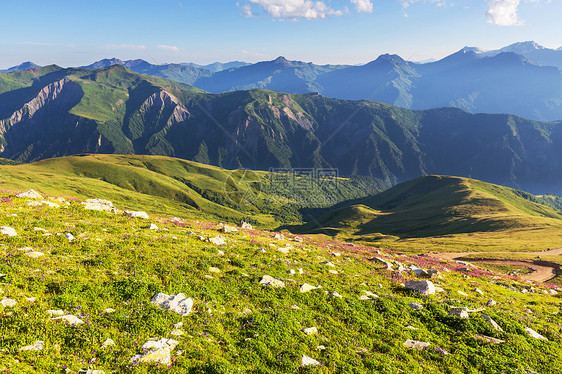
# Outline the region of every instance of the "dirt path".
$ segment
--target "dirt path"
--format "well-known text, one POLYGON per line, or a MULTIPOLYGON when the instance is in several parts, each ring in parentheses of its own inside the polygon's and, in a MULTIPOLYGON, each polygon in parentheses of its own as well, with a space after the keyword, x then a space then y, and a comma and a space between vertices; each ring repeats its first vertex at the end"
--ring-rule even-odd
POLYGON ((548 255, 562 255, 562 248, 558 248, 545 251, 529 252, 469 252, 447 253, 430 253, 429 255, 433 257, 445 260, 462 260, 475 263, 477 262, 513 266, 523 266, 533 270, 532 272, 518 276, 524 280, 529 280, 539 282, 545 282, 557 276, 562 274, 561 266, 558 264, 538 259, 530 259, 533 257, 548 255), (506 259, 498 259, 486 258, 492 254, 515 254, 528 256, 529 259, 516 260, 506 259), (483 257, 466 257, 475 255, 483 257))

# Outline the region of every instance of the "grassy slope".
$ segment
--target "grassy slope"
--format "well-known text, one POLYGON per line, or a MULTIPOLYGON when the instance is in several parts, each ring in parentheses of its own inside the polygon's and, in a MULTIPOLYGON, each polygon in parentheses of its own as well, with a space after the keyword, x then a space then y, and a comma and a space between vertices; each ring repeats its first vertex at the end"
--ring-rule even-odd
MULTIPOLYGON (((51 195, 62 195, 72 197, 104 198, 112 201, 124 209, 147 209, 150 213, 171 214, 181 217, 206 218, 238 222, 243 219, 265 227, 275 227, 282 222, 297 222, 301 219, 298 210, 302 207, 306 207, 306 203, 294 201, 295 193, 288 190, 285 198, 280 200, 276 190, 271 192, 267 187, 270 182, 268 172, 258 172, 250 174, 256 178, 253 184, 243 183, 241 190, 253 194, 246 199, 240 199, 236 187, 244 176, 244 171, 231 171, 212 166, 161 156, 95 155, 84 155, 44 160, 31 164, 0 167, 2 188, 13 190, 26 190, 32 185, 41 192, 51 195)), ((311 192, 319 195, 334 198, 338 201, 365 196, 364 185, 356 185, 341 178, 338 192, 315 190, 311 192)))
MULTIPOLYGON (((439 269, 442 275, 434 281, 444 288, 444 293, 429 297, 412 294, 402 289, 401 282, 416 278, 412 273, 393 274, 367 259, 375 255, 375 248, 353 247, 337 242, 304 238, 302 243, 290 236, 285 240, 275 240, 269 232, 251 231, 224 235, 228 244, 219 247, 198 239, 198 235, 213 237, 219 234, 215 225, 195 222, 171 223, 167 218, 143 220, 84 210, 76 201, 59 209, 27 206, 27 201, 0 192, 0 226, 6 225, 18 230, 18 237, 1 237, 0 263, 3 296, 18 301, 14 307, 0 307, 0 370, 18 373, 55 373, 90 368, 108 372, 163 373, 301 373, 471 373, 522 372, 527 369, 537 372, 561 372, 562 368, 559 297, 544 295, 542 286, 535 286, 536 294, 508 290, 504 286, 512 286, 519 290, 529 286, 507 278, 476 270, 468 280, 458 269, 458 265, 416 256, 400 256, 385 250, 376 255, 405 264, 439 269), (149 338, 175 338, 180 343, 173 353, 173 365, 130 364, 129 360, 149 338), (182 292, 194 299, 194 311, 187 318, 157 308, 148 302, 157 291, 172 294, 182 292), (449 316, 449 305, 476 308, 484 305, 491 297, 499 303, 485 310, 505 331, 495 331, 475 312, 467 321, 449 316), (86 323, 77 327, 49 321, 48 309, 65 311, 82 319, 86 323), (285 279, 286 287, 282 289, 265 288, 258 283, 264 274, 285 279), (427 351, 406 349, 403 344, 408 338, 432 343, 427 351), (493 336, 507 341, 497 347, 475 340, 474 334, 493 336), (323 362, 318 368, 300 368, 302 354, 323 362), (20 347, 44 340, 42 352, 21 352, 20 347), (527 336, 524 327, 530 327, 547 337, 550 341, 540 341, 527 336), (36 260, 25 255, 21 247, 30 247, 45 254, 36 260), (302 283, 319 284, 322 289, 306 293, 298 292, 302 283), (172 337, 173 325, 183 321, 184 336, 172 337), (359 300, 365 290, 381 296, 375 300, 359 300), (100 349, 101 344, 110 337, 117 344, 109 349, 100 349), (415 311, 406 305, 412 302, 423 303, 425 310, 415 311), (317 326, 318 334, 307 335, 301 330, 317 326), (286 255, 275 249, 289 244, 293 246, 286 255), (303 274, 288 275, 286 270, 303 268, 303 274), (161 229, 156 231, 144 229, 152 221, 161 229), (77 239, 71 242, 64 238, 63 233, 72 233, 77 239), (334 269, 320 263, 327 259, 336 265, 334 269), (342 298, 330 297, 323 291, 340 293, 342 298), (46 236, 34 227, 43 228, 53 235, 46 236), (210 267, 220 268, 220 273, 210 273, 210 267), (483 290, 484 296, 474 292, 475 286, 483 290), (256 252, 261 247, 267 248, 265 253, 256 252), (115 309, 113 313, 103 312, 107 308, 115 309)), ((45 174, 28 181, 27 187, 46 189, 45 174)), ((131 200, 140 196, 130 192, 131 200)))
POLYGON ((524 250, 537 247, 543 249, 559 245, 562 235, 562 216, 552 208, 536 203, 525 198, 528 194, 512 189, 465 178, 431 176, 419 178, 396 186, 374 197, 363 200, 362 205, 343 207, 303 226, 295 229, 298 232, 319 233, 363 240, 382 240, 387 245, 420 249, 428 245, 433 249, 440 250, 443 243, 449 243, 457 247, 457 251, 483 246, 495 249, 502 246, 524 250), (389 236, 403 239, 394 243, 388 242, 389 236))

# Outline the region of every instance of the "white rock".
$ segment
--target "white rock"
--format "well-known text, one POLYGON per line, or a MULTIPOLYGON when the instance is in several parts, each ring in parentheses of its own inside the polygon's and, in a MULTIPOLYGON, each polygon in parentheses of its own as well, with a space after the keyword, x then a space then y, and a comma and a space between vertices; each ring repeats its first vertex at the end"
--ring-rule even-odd
POLYGON ((226 254, 221 250, 218 250, 217 255, 222 256, 226 254))
POLYGON ((63 316, 51 318, 51 321, 58 322, 64 322, 71 325, 76 325, 74 326, 80 325, 84 323, 81 319, 73 315, 63 315, 63 316))
POLYGON ((101 349, 104 349, 115 345, 115 341, 109 338, 105 340, 101 346, 101 349))
POLYGON ((276 233, 273 237, 274 239, 279 240, 284 240, 285 238, 282 234, 278 233, 276 233))
POLYGON ((251 230, 253 229, 252 225, 244 221, 241 221, 239 227, 243 229, 247 229, 251 230))
POLYGON ((26 301, 30 303, 34 303, 36 302, 36 298, 34 297, 28 297, 27 296, 26 301))
POLYGON ((115 213, 118 211, 117 210, 113 205, 111 201, 100 199, 89 199, 85 201, 80 204, 83 205, 84 209, 91 210, 107 212, 111 213, 115 213))
POLYGON ((39 201, 27 201, 26 204, 28 207, 38 207, 43 206, 43 203, 39 201))
POLYGON ((405 287, 409 289, 413 290, 423 295, 430 295, 435 294, 436 290, 434 284, 430 281, 427 280, 423 281, 408 281, 405 283, 405 287))
POLYGON ((42 198, 44 197, 37 192, 32 189, 31 189, 27 191, 16 195, 19 198, 40 199, 44 199, 42 198))
POLYGON ((81 369, 77 374, 104 374, 106 373, 102 370, 88 369, 83 368, 85 369, 81 369))
POLYGON ((482 314, 482 318, 490 325, 496 330, 499 331, 503 331, 503 329, 490 317, 488 315, 482 314))
POLYGON ((64 315, 64 311, 62 310, 47 310, 46 312, 52 317, 58 316, 62 316, 64 315))
POLYGON ((415 341, 409 339, 404 342, 404 346, 408 348, 417 349, 422 350, 420 349, 424 349, 430 346, 432 344, 428 342, 415 341))
POLYGON ((538 333, 532 329, 528 327, 526 327, 525 330, 530 336, 536 339, 543 340, 548 340, 547 338, 538 333))
POLYGON ((452 308, 449 314, 449 315, 458 317, 462 319, 468 319, 469 317, 468 312, 463 308, 452 308))
POLYGON ((552 289, 551 288, 548 292, 552 295, 557 295, 558 293, 556 290, 552 289))
POLYGON ((290 270, 287 270, 287 274, 290 275, 295 275, 296 273, 296 271, 292 269, 288 269, 290 270))
POLYGON ((225 225, 223 225, 221 229, 223 233, 233 233, 238 232, 238 229, 236 227, 225 225))
POLYGON ((414 310, 421 311, 419 310, 423 310, 424 306, 422 304, 416 303, 409 303, 408 306, 414 310))
POLYGON ((147 229, 152 230, 158 230, 158 226, 153 223, 151 223, 147 228, 147 229))
POLYGON ((316 334, 318 333, 318 329, 315 327, 309 327, 311 328, 307 328, 303 329, 303 332, 307 335, 311 335, 316 334))
POLYGON ((13 306, 17 305, 17 301, 13 299, 4 297, 4 299, 0 301, 0 305, 1 304, 5 307, 15 307, 13 306))
POLYGON ((19 350, 22 351, 42 351, 44 346, 44 342, 39 340, 34 343, 35 344, 25 346, 20 348, 19 350))
POLYGON ((104 308, 104 313, 110 314, 111 313, 115 312, 115 309, 111 308, 106 308, 105 310, 104 308))
POLYGON ((215 245, 225 245, 226 243, 225 239, 221 236, 217 236, 212 238, 211 239, 210 237, 209 242, 215 245))
POLYGON ((363 290, 363 293, 367 296, 371 298, 378 298, 380 297, 376 294, 372 293, 373 292, 363 290))
POLYGON ((342 296, 338 293, 334 291, 333 292, 329 294, 334 297, 342 298, 342 296))
POLYGON ((149 217, 147 213, 143 211, 133 211, 125 210, 124 213, 124 215, 132 218, 138 218, 149 219, 149 217))
POLYGON ((457 293, 463 296, 468 296, 468 294, 462 291, 458 290, 457 293))
POLYGON ((259 248, 256 252, 262 253, 266 253, 266 250, 263 248, 259 248))
POLYGON ((331 269, 327 271, 329 272, 329 273, 334 275, 338 275, 339 273, 337 270, 331 269))
POLYGON ((290 247, 280 247, 279 246, 278 251, 284 254, 288 254, 290 249, 290 247))
POLYGON ((0 233, 5 235, 12 236, 16 236, 18 235, 15 229, 12 228, 7 226, 4 226, 0 227, 0 233))
POLYGON ((218 268, 214 267, 209 267, 209 272, 214 273, 219 273, 222 271, 218 268))
POLYGON ((485 294, 483 292, 483 291, 478 288, 475 288, 474 291, 475 292, 481 295, 485 294))
POLYGON ((483 335, 477 334, 474 337, 479 340, 483 341, 487 343, 496 344, 500 344, 506 342, 503 340, 499 339, 483 335))
POLYGON ((130 362, 133 363, 157 363, 165 365, 171 365, 171 351, 177 346, 178 342, 171 339, 166 339, 164 338, 159 340, 150 340, 145 343, 141 348, 146 352, 131 357, 130 362))
POLYGON ((320 365, 320 362, 303 354, 301 361, 301 365, 304 366, 313 366, 320 365))
POLYGON ((66 233, 65 236, 69 241, 71 241, 75 240, 75 237, 70 233, 66 233))
POLYGON ((156 305, 163 309, 172 311, 179 314, 183 316, 189 315, 193 306, 193 301, 191 298, 187 298, 183 293, 179 293, 176 295, 168 295, 164 293, 158 293, 151 298, 151 303, 156 305))
POLYGON ((170 335, 178 337, 184 335, 184 332, 180 329, 175 329, 170 332, 170 335))
POLYGON ((183 322, 179 322, 175 324, 172 326, 176 329, 181 329, 179 328, 183 327, 183 322))
POLYGON ((35 251, 31 251, 33 252, 25 252, 24 255, 25 255, 32 258, 38 258, 44 256, 44 253, 35 251))
POLYGON ((52 208, 60 208, 60 205, 56 203, 50 201, 44 200, 40 202, 42 203, 42 204, 52 208))
POLYGON ((326 261, 325 262, 321 262, 320 265, 323 265, 331 267, 335 267, 335 264, 331 263, 333 262, 326 261))
POLYGON ((492 300, 490 300, 485 304, 488 306, 493 306, 497 304, 496 301, 491 299, 492 300))
POLYGON ((300 292, 304 293, 307 292, 321 288, 321 286, 313 286, 309 284, 305 283, 300 287, 300 292))
POLYGON ((278 279, 272 277, 268 275, 264 275, 260 281, 260 284, 271 287, 276 288, 281 288, 285 287, 285 283, 282 281, 278 279))

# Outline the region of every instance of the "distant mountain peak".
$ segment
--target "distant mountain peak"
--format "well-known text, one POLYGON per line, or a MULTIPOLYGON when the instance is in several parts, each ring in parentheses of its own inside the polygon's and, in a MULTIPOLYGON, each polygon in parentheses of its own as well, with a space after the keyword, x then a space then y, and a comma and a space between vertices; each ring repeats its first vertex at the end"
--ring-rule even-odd
POLYGON ((5 72, 3 73, 11 72, 22 71, 30 69, 31 69, 42 67, 30 61, 26 61, 16 66, 11 67, 8 69, 4 70, 0 70, 0 72, 5 72))
POLYGON ((273 61, 273 62, 278 64, 282 64, 290 62, 285 57, 281 56, 280 56, 273 61))
POLYGON ((519 42, 512 44, 500 49, 499 51, 506 52, 514 52, 519 54, 528 53, 532 51, 548 49, 543 46, 533 41, 527 41, 525 42, 519 42))
POLYGON ((465 54, 470 53, 474 53, 478 54, 483 53, 483 51, 477 47, 472 47, 466 46, 460 50, 459 53, 463 53, 465 54))

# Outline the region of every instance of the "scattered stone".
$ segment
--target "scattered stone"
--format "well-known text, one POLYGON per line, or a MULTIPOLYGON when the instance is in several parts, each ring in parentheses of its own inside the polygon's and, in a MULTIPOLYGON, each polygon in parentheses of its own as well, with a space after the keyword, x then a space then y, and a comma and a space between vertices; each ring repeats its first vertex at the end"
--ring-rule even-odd
POLYGON ((499 339, 483 335, 477 334, 474 337, 479 340, 483 341, 487 343, 494 344, 500 344, 506 342, 503 340, 499 339))
POLYGON ((468 296, 468 294, 462 291, 458 290, 457 293, 463 296, 468 296))
POLYGON ((438 275, 440 273, 436 270, 427 270, 419 268, 415 268, 417 269, 413 269, 413 271, 418 277, 425 278, 432 278, 434 275, 438 275))
POLYGON ((36 298, 34 297, 28 297, 27 296, 26 301, 30 303, 34 303, 36 302, 36 298))
POLYGON ((19 198, 40 199, 43 199, 43 196, 39 194, 39 193, 32 189, 31 189, 27 191, 16 195, 19 198))
POLYGON ((117 213, 117 210, 113 205, 111 201, 100 199, 89 199, 85 201, 80 204, 83 205, 84 209, 91 210, 107 212, 112 213, 117 213))
POLYGON ((285 283, 282 281, 278 279, 272 277, 268 275, 264 275, 260 281, 261 286, 262 285, 267 286, 275 288, 281 288, 285 287, 285 283))
POLYGON ((224 225, 223 225, 221 229, 223 233, 231 233, 238 232, 238 229, 235 227, 224 225))
POLYGON ((193 301, 191 298, 187 298, 183 293, 179 293, 176 295, 168 295, 164 293, 158 293, 151 298, 151 303, 156 305, 163 309, 172 311, 179 314, 183 316, 189 315, 192 309, 193 305, 193 301))
POLYGON ((152 230, 158 230, 158 226, 153 223, 151 223, 147 228, 147 229, 152 230))
POLYGON ((417 292, 420 294, 425 295, 430 295, 435 294, 436 290, 434 284, 430 281, 408 281, 404 284, 406 288, 417 292))
POLYGON ((218 268, 214 267, 209 267, 209 272, 214 273, 219 273, 222 271, 218 268))
POLYGON ((20 348, 19 350, 22 351, 42 351, 44 347, 44 342, 39 340, 34 343, 35 344, 25 346, 20 348))
POLYGON ((276 233, 273 237, 274 239, 279 240, 283 240, 285 239, 284 235, 280 234, 281 233, 276 233))
POLYGON ((408 306, 414 310, 420 311, 423 310, 424 306, 422 304, 416 303, 409 303, 408 306))
POLYGON ((13 306, 17 305, 17 301, 13 299, 4 297, 4 299, 0 301, 0 304, 4 306, 5 307, 15 307, 13 306))
POLYGON ((34 227, 34 231, 45 232, 47 232, 47 230, 42 228, 36 227, 34 227))
POLYGON ((304 366, 315 366, 320 365, 320 362, 303 354, 301 361, 301 365, 304 366))
POLYGON ((311 335, 319 333, 316 327, 309 327, 311 328, 307 328, 303 329, 303 332, 307 335, 311 335))
POLYGON ((363 293, 367 296, 371 298, 379 298, 379 296, 369 291, 367 291, 363 290, 363 293))
POLYGON ((141 348, 146 352, 131 357, 130 362, 133 363, 157 363, 165 365, 171 365, 171 351, 177 346, 178 342, 171 339, 166 339, 164 338, 159 340, 150 340, 145 343, 141 348))
POLYGON ((125 210, 124 213, 124 215, 132 218, 138 218, 149 219, 149 217, 147 213, 143 211, 133 211, 125 210))
POLYGON ((244 221, 241 221, 239 225, 240 228, 243 229, 247 229, 251 230, 253 229, 252 225, 244 221))
POLYGON ((263 248, 259 248, 256 252, 262 253, 266 253, 266 250, 263 248))
POLYGON ((30 251, 32 252, 25 252, 24 255, 25 255, 32 258, 38 258, 44 256, 44 253, 35 251, 30 251))
POLYGON ((77 373, 80 374, 104 374, 106 373, 102 370, 99 370, 83 368, 77 373))
POLYGON ((337 292, 333 291, 334 292, 330 293, 330 296, 341 298, 343 297, 337 292))
POLYGON ((341 255, 341 253, 336 252, 332 252, 331 254, 336 257, 340 257, 341 255))
POLYGON ((331 269, 327 271, 329 272, 329 273, 334 275, 338 275, 340 273, 336 270, 331 269))
POLYGON ((387 270, 391 271, 393 270, 393 266, 390 262, 378 257, 374 257, 369 260, 374 261, 382 264, 385 265, 386 269, 387 270))
POLYGON ((409 339, 404 342, 404 346, 408 348, 417 349, 421 350, 426 348, 430 346, 432 344, 428 342, 415 341, 409 339))
POLYGON ((528 327, 526 327, 525 330, 530 336, 536 339, 543 340, 548 340, 547 338, 538 333, 532 329, 528 327))
POLYGON ((297 305, 290 305, 289 308, 293 310, 300 310, 300 307, 297 305))
POLYGON ((12 228, 7 226, 4 226, 0 227, 0 233, 6 235, 10 236, 10 237, 18 235, 15 229, 12 228))
POLYGON ((323 345, 320 345, 315 348, 318 350, 324 350, 327 348, 323 345))
POLYGON ((284 254, 288 254, 290 249, 290 247, 279 247, 281 248, 277 248, 279 252, 283 253, 284 254))
POLYGON ((221 250, 218 250, 217 255, 222 256, 226 254, 221 250))
POLYGON ((331 263, 333 262, 326 261, 325 262, 321 262, 320 265, 328 266, 331 267, 335 267, 335 264, 331 263))
POLYGON ((66 233, 65 236, 69 241, 71 241, 75 240, 75 237, 70 233, 66 233))
POLYGON ((496 330, 499 331, 503 331, 503 330, 492 318, 485 314, 482 314, 482 318, 490 325, 496 330))
POLYGON ((184 335, 184 332, 180 329, 174 329, 174 330, 170 332, 170 335, 177 337, 184 335))
POLYGON ((114 310, 116 309, 110 308, 106 308, 105 310, 104 308, 104 313, 110 314, 116 311, 114 310))
POLYGON ((211 239, 210 237, 209 242, 215 245, 225 245, 226 243, 225 239, 221 236, 217 236, 212 238, 211 239))
POLYGON ((313 286, 309 284, 305 283, 300 287, 300 292, 303 293, 307 292, 321 288, 321 286, 313 286))
POLYGON ((27 206, 32 207, 39 207, 43 205, 41 202, 37 201, 27 201, 26 204, 27 206))
POLYGON ((475 292, 481 295, 484 295, 484 292, 478 288, 475 288, 474 291, 475 292))
POLYGON ((115 345, 115 341, 109 338, 105 340, 101 346, 101 349, 104 349, 115 345))
POLYGON ((288 270, 287 269, 287 274, 290 275, 295 275, 296 273, 296 271, 292 269, 288 270))
POLYGON ((64 311, 62 310, 48 310, 46 311, 51 317, 60 316, 64 315, 64 311))
POLYGON ((51 208, 60 208, 60 205, 56 203, 49 201, 44 200, 40 202, 43 205, 45 205, 51 208))
POLYGON ((73 315, 64 315, 59 317, 51 318, 51 322, 52 321, 56 322, 61 321, 74 326, 80 325, 84 323, 84 321, 77 317, 73 315))
POLYGON ((462 319, 468 319, 469 317, 468 312, 463 308, 452 308, 449 314, 449 315, 458 317, 462 319))
POLYGON ((497 304, 495 300, 492 299, 490 300, 485 304, 490 307, 491 306, 493 306, 497 304))
POLYGON ((548 292, 552 295, 558 295, 558 292, 556 290, 552 289, 551 288, 548 292))

